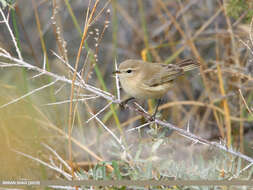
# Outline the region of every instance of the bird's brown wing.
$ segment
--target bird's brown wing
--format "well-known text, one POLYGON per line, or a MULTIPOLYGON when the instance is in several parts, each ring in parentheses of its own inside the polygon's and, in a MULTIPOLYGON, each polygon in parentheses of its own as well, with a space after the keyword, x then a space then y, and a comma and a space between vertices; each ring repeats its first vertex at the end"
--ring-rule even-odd
POLYGON ((186 59, 174 64, 164 64, 154 63, 152 64, 157 64, 152 75, 147 77, 149 77, 150 78, 144 81, 148 81, 145 84, 149 86, 156 86, 171 82, 177 78, 178 77, 184 74, 184 72, 192 70, 199 67, 199 63, 194 60, 190 59, 186 59))
POLYGON ((199 68, 200 64, 200 62, 199 64, 196 60, 190 59, 184 59, 186 60, 182 60, 181 62, 176 63, 177 67, 178 65, 179 67, 184 69, 184 72, 189 71, 194 69, 199 68))
POLYGON ((183 69, 176 65, 170 64, 159 64, 159 67, 157 67, 149 78, 150 79, 146 80, 145 84, 152 87, 160 85, 171 82, 179 76, 183 74, 183 69))

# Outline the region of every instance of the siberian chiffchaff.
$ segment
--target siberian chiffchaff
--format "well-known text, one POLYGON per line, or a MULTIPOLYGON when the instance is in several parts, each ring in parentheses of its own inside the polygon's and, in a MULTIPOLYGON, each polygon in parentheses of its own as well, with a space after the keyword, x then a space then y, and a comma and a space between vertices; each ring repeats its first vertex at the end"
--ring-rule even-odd
MULTIPOLYGON (((166 64, 146 62, 141 60, 130 59, 121 63, 118 70, 113 73, 118 74, 120 81, 122 87, 126 93, 133 97, 129 99, 137 98, 140 99, 145 99, 154 98, 159 99, 159 105, 161 99, 168 91, 172 86, 174 80, 180 76, 184 74, 184 72, 192 70, 199 67, 199 63, 191 59, 187 59, 182 61, 175 64, 166 64)), ((155 113, 156 114, 158 104, 155 113)))

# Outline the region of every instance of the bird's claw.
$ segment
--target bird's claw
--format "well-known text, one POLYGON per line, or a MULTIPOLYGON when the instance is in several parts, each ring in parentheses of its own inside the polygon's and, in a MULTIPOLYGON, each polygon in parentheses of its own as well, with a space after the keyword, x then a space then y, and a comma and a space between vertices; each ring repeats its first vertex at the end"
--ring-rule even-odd
POLYGON ((126 107, 126 105, 129 101, 135 99, 132 97, 130 98, 129 98, 120 102, 119 105, 122 109, 126 107))
POLYGON ((127 102, 123 101, 119 103, 119 105, 121 109, 125 109, 127 102))
POLYGON ((150 117, 150 121, 155 121, 156 119, 156 114, 152 114, 150 117))

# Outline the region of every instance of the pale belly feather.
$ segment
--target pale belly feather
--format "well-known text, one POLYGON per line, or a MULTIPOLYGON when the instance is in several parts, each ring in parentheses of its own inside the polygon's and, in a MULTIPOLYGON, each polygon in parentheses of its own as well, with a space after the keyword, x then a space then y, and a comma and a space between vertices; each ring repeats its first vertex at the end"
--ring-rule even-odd
POLYGON ((127 94, 136 98, 141 99, 157 98, 161 98, 167 93, 171 86, 171 84, 165 84, 152 87, 147 86, 137 81, 129 80, 121 80, 121 83, 122 87, 127 94))

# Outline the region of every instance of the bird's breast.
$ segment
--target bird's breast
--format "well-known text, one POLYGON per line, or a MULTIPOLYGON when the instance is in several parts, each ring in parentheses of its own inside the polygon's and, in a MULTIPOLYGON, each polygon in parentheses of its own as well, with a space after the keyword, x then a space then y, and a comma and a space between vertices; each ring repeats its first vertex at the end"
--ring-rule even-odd
POLYGON ((131 96, 140 99, 145 99, 156 98, 160 98, 164 96, 168 91, 171 86, 171 84, 166 84, 154 86, 155 87, 145 85, 140 79, 136 78, 135 80, 129 79, 120 79, 121 85, 124 91, 131 96))

